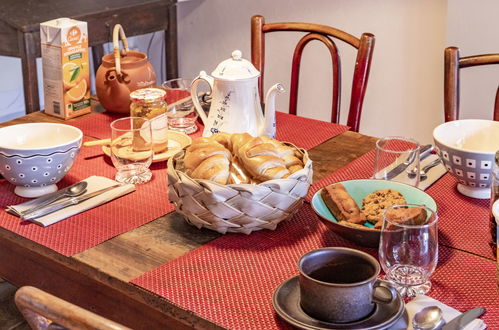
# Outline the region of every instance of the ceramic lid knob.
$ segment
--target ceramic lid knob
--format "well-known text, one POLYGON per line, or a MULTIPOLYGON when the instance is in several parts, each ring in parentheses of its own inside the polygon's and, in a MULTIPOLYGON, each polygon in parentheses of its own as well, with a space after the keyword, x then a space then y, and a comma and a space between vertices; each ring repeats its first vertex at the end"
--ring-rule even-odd
POLYGON ((241 60, 242 56, 242 52, 239 50, 234 50, 232 53, 232 59, 237 61, 241 60))
POLYGON ((255 68, 251 62, 243 58, 242 57, 242 52, 239 50, 234 50, 231 54, 231 58, 225 60, 220 63, 212 73, 212 75, 214 78, 226 80, 242 80, 254 78, 260 76, 260 72, 255 68))

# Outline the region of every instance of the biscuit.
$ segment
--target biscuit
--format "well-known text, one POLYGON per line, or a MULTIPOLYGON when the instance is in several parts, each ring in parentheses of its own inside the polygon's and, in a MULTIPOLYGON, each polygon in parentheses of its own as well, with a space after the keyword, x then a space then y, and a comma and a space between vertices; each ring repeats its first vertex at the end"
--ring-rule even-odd
POLYGON ((366 220, 375 225, 375 228, 379 229, 382 225, 383 218, 382 218, 384 210, 388 207, 392 205, 399 204, 406 204, 406 201, 402 194, 398 191, 393 189, 384 189, 375 191, 364 198, 362 203, 362 207, 361 211, 365 216, 366 220))
POLYGON ((322 189, 321 196, 325 203, 328 208, 338 221, 347 221, 351 223, 361 224, 365 223, 365 216, 361 213, 359 208, 356 203, 348 193, 343 185, 338 183, 338 184, 329 185, 322 189))

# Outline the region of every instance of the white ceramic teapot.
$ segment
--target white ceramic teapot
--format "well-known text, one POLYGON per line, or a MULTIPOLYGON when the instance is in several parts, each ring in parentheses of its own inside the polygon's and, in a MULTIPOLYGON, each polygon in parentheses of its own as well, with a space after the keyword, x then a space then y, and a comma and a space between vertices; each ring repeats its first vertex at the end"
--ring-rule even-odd
POLYGON ((197 88, 200 81, 204 80, 210 84, 212 100, 208 116, 206 116, 197 97, 192 98, 196 109, 205 126, 202 136, 210 136, 218 132, 239 133, 248 133, 254 136, 266 135, 274 138, 276 129, 275 118, 275 96, 277 92, 281 93, 285 91, 281 84, 276 84, 269 89, 266 96, 265 117, 263 116, 258 88, 258 79, 260 72, 248 61, 242 58, 242 52, 236 49, 230 58, 220 63, 210 76, 203 71, 193 81, 191 87, 191 95, 198 95, 197 88))

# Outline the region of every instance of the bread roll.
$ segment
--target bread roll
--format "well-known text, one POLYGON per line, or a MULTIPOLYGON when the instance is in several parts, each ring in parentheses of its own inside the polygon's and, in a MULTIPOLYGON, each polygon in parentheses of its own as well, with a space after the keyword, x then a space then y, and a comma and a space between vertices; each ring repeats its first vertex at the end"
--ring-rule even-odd
POLYGON ((198 138, 187 148, 184 160, 184 164, 187 174, 194 178, 201 179, 211 180, 221 184, 226 184, 229 176, 229 167, 231 155, 230 151, 226 149, 223 145, 212 139, 208 138, 198 138))
POLYGON ((265 181, 275 179, 279 179, 287 177, 290 173, 285 164, 284 160, 279 155, 274 145, 270 143, 266 143, 265 139, 258 137, 249 139, 242 137, 238 142, 232 145, 234 153, 246 169, 255 179, 265 181), (244 144, 238 143, 243 140, 244 140, 244 144))
POLYGON ((187 174, 194 178, 205 179, 216 178, 213 180, 221 184, 232 183, 257 183, 268 180, 285 178, 304 167, 300 154, 297 150, 269 137, 253 137, 246 133, 229 134, 222 132, 209 137, 202 137, 194 140, 191 146, 187 148, 184 161, 187 174))

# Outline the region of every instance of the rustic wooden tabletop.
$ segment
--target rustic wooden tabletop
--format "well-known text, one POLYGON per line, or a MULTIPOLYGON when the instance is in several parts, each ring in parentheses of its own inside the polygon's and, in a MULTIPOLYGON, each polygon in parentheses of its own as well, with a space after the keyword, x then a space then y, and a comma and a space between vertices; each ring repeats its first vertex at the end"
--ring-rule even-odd
MULTIPOLYGON (((135 328, 197 328, 204 329, 220 327, 204 319, 128 282, 133 279, 218 237, 220 234, 204 229, 200 230, 190 225, 177 212, 172 212, 136 229, 129 231, 71 257, 67 257, 0 227, 0 276, 17 286, 32 285, 111 319, 135 328)), ((325 142, 309 151, 309 155, 314 162, 314 181, 318 180, 374 148, 376 138, 348 131, 325 142)), ((36 112, 0 125, 4 126, 30 122, 61 122, 60 119, 46 115, 42 112, 36 112)))

